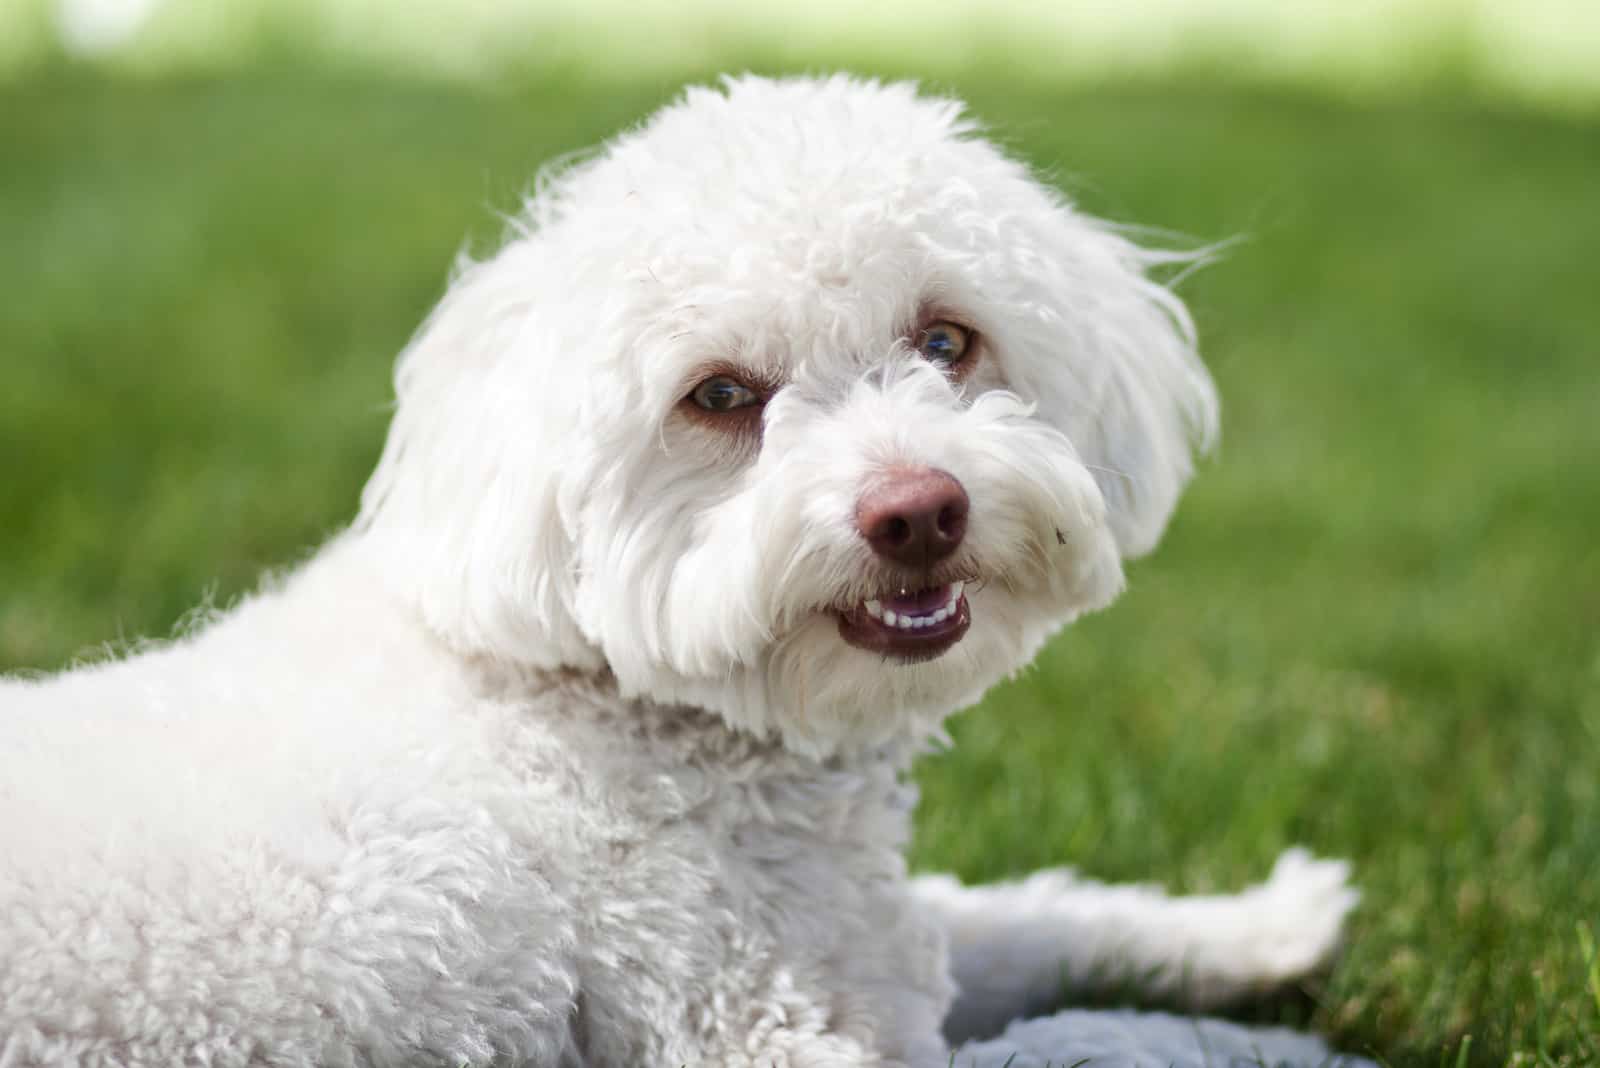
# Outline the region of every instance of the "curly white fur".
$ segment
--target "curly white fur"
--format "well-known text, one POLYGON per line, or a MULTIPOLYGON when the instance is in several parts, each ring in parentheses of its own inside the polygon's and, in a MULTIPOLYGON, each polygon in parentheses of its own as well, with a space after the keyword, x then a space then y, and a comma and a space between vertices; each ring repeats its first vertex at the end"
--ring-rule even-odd
MULTIPOLYGON (((948 1039, 982 1038, 1113 971, 1199 1006, 1290 980, 1325 962, 1353 899, 1343 867, 1291 853, 1263 886, 1234 898, 1181 899, 1044 872, 1020 883, 967 889, 945 876, 908 879, 902 858, 915 796, 904 771, 949 714, 1025 663, 1063 623, 1114 598, 1125 559, 1153 547, 1216 421, 1216 400, 1181 303, 1145 273, 1162 258, 1082 215, 979 136, 956 103, 844 77, 775 81, 748 77, 688 94, 593 157, 545 179, 496 255, 464 267, 397 367, 398 412, 357 522, 302 568, 191 635, 124 660, 0 685, 0 1065, 590 1065, 932 1066, 950 1063, 948 1039), (939 468, 966 486, 972 509, 958 567, 970 576, 971 631, 942 657, 912 665, 844 643, 835 612, 873 596, 885 575, 852 520, 864 484, 895 464, 939 468), (757 438, 730 436, 684 416, 680 401, 712 364, 777 384, 757 438), (917 357, 905 332, 926 306, 958 310, 983 339, 980 365, 960 384, 917 357)), ((957 1063, 1001 1064, 1007 1056, 1194 1064, 1233 1052, 1318 1058, 1312 1039, 1151 1016, 1062 1013, 956 1050, 957 1063)))

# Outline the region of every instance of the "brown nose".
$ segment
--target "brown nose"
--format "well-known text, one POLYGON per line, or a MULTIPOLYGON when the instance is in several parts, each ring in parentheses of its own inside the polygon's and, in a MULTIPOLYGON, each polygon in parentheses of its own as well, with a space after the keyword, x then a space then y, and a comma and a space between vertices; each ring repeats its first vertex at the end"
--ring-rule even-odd
POLYGON ((952 475, 931 468, 890 468, 858 501, 856 519, 858 530, 878 555, 907 566, 926 567, 946 558, 962 543, 970 502, 961 484, 952 475))

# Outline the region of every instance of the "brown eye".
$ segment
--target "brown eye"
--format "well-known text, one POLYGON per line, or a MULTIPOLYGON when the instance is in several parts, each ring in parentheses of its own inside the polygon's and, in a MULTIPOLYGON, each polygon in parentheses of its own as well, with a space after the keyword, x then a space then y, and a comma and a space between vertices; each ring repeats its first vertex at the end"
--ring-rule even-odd
POLYGON ((918 350, 929 362, 948 368, 959 364, 968 351, 970 337, 968 329, 947 321, 938 321, 925 328, 917 339, 918 350))
POLYGON ((729 412, 760 404, 762 399, 754 390, 730 377, 720 375, 709 378, 698 384, 690 394, 690 399, 699 407, 711 412, 729 412))

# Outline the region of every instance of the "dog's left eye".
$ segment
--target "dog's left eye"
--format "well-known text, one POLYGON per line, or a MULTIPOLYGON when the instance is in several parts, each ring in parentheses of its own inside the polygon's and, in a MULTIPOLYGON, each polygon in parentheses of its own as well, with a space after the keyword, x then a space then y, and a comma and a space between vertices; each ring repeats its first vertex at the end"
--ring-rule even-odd
POLYGON ((959 325, 946 321, 940 321, 932 324, 921 332, 917 340, 918 349, 925 359, 947 368, 959 364, 968 350, 970 337, 969 331, 959 325))
POLYGON ((747 386, 728 376, 714 376, 699 383, 689 396, 699 408, 714 412, 728 412, 758 404, 762 401, 757 393, 747 386))

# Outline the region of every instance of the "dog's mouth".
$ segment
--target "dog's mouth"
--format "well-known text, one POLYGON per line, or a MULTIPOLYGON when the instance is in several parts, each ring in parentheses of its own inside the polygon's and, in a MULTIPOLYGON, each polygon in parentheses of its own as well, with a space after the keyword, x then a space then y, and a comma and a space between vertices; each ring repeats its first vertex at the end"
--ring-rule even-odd
POLYGON ((851 608, 839 612, 839 631, 842 639, 851 646, 910 663, 936 658, 960 641, 970 626, 971 618, 963 580, 917 590, 900 590, 894 594, 866 600, 851 608))

